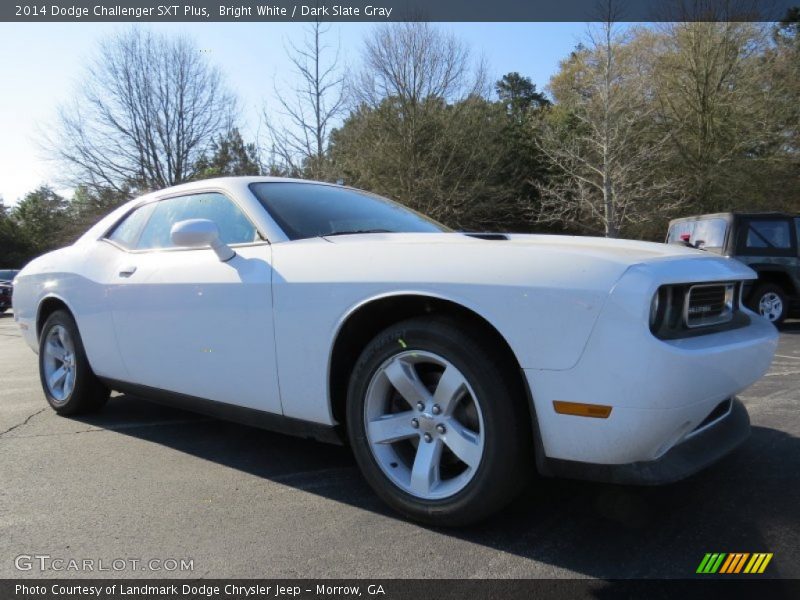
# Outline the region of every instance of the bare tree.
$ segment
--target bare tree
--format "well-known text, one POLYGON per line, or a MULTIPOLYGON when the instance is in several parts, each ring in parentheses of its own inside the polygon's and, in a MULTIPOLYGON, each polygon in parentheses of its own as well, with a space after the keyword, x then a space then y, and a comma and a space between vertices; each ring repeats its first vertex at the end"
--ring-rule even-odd
POLYGON ((339 47, 334 48, 325 41, 331 27, 316 21, 310 25, 302 45, 290 44, 287 50, 299 82, 292 90, 292 94, 285 94, 275 90, 280 113, 277 118, 265 107, 264 116, 269 138, 269 153, 273 164, 293 175, 305 174, 314 179, 324 179, 325 160, 330 131, 343 112, 345 99, 344 86, 344 77, 339 67, 339 47))
POLYGON ((782 100, 783 80, 768 81, 774 57, 765 51, 767 40, 764 25, 744 22, 689 22, 665 24, 661 29, 661 50, 654 72, 660 126, 669 134, 674 164, 679 166, 682 185, 689 196, 707 211, 724 210, 753 176, 752 167, 764 171, 772 157, 771 147, 785 142, 783 130, 774 126, 781 112, 779 105, 797 105, 797 100, 779 103, 774 101, 782 100))
POLYGON ((333 154, 338 172, 348 181, 394 197, 407 205, 453 224, 461 223, 477 196, 485 193, 490 175, 497 166, 498 157, 486 153, 494 131, 488 126, 501 115, 486 102, 487 86, 482 61, 473 61, 469 49, 463 42, 425 22, 387 24, 375 28, 365 42, 362 68, 349 82, 354 109, 342 128, 334 136, 333 154))
POLYGON ((230 129, 236 108, 234 97, 225 89, 220 72, 209 64, 196 45, 186 38, 165 37, 143 29, 133 28, 105 39, 89 68, 80 94, 70 103, 60 107, 56 139, 47 141, 56 155, 69 169, 72 182, 94 188, 107 187, 117 190, 162 188, 188 180, 193 176, 196 160, 216 136, 230 129))
POLYGON ((658 137, 652 128, 654 109, 648 61, 642 59, 647 47, 631 43, 615 29, 613 9, 609 5, 606 22, 589 30, 588 45, 580 47, 562 64, 560 73, 553 78, 550 88, 558 104, 543 121, 536 140, 540 149, 550 162, 553 174, 549 181, 537 183, 542 199, 536 218, 541 222, 558 222, 593 232, 601 232, 608 237, 618 237, 624 225, 644 221, 679 202, 672 181, 658 179, 658 165, 663 159, 666 136, 658 137))
POLYGON ((411 113, 428 98, 438 98, 452 103, 473 95, 483 96, 488 92, 483 60, 474 66, 469 48, 455 36, 446 34, 427 22, 405 22, 384 25, 376 28, 366 41, 363 56, 363 69, 353 79, 352 84, 354 99, 359 103, 376 108, 385 98, 395 98, 411 113))

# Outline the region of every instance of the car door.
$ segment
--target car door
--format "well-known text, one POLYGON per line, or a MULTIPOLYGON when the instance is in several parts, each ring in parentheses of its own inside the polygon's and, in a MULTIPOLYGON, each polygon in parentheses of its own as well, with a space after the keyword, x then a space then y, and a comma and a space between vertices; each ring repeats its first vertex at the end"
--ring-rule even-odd
MULTIPOLYGON (((153 203, 145 225, 128 244, 130 248, 116 266, 116 284, 110 288, 114 328, 129 382, 168 391, 277 413, 281 412, 278 388, 272 316, 271 277, 271 246, 260 238, 254 225, 234 201, 218 191, 167 198, 153 203), (193 249, 173 247, 169 230, 179 221, 198 218, 210 219, 218 225, 221 240, 235 249, 237 255, 223 263, 211 248, 193 249)), ((108 238, 114 242, 114 231, 108 238)))

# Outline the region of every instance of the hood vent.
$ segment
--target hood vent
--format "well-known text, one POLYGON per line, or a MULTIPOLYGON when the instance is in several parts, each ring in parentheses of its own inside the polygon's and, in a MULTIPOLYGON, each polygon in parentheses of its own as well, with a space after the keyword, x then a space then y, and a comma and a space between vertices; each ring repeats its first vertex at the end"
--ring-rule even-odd
POLYGON ((463 234, 474 238, 487 240, 506 241, 508 240, 508 236, 504 234, 500 233, 465 233, 463 234))

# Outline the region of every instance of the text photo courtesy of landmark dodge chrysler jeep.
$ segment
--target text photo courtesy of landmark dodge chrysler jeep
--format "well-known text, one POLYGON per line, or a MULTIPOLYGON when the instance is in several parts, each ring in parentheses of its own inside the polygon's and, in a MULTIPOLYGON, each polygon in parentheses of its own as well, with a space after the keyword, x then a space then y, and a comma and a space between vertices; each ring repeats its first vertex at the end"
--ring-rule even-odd
POLYGON ((780 324, 788 317, 797 315, 800 310, 800 253, 797 248, 800 237, 800 215, 781 213, 719 213, 678 219, 670 222, 667 242, 684 244, 734 258, 746 264, 758 273, 758 280, 743 288, 743 300, 754 310, 775 324, 780 324))

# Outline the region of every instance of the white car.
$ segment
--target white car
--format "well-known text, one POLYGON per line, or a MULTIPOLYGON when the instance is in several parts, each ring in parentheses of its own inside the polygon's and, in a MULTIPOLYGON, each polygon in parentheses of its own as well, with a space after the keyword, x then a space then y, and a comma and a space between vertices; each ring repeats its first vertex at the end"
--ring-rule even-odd
POLYGON ((741 284, 756 274, 742 263, 687 248, 642 242, 559 236, 457 233, 386 199, 351 188, 305 181, 258 177, 199 181, 147 195, 116 209, 71 246, 35 259, 16 277, 15 316, 28 344, 37 352, 46 400, 64 416, 99 409, 114 389, 248 424, 329 441, 348 441, 368 482, 387 503, 409 517, 434 524, 457 525, 478 520, 506 504, 534 472, 624 483, 661 483, 688 476, 728 453, 749 435, 749 417, 735 396, 767 371, 778 343, 775 327, 740 304, 741 284))

